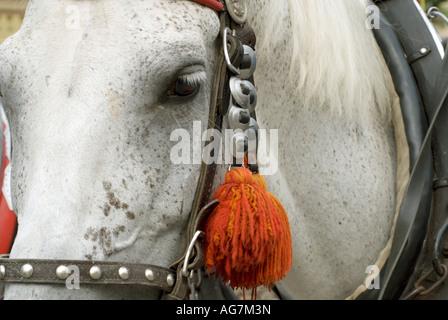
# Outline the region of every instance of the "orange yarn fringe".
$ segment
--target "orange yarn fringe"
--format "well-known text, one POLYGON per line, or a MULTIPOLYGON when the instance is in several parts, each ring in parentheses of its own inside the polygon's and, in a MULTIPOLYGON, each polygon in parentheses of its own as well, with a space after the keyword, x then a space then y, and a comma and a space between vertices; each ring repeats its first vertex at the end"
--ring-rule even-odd
POLYGON ((284 278, 289 271, 292 263, 292 248, 289 221, 285 211, 278 199, 267 191, 266 180, 259 174, 252 174, 248 169, 240 168, 231 171, 226 174, 225 182, 216 193, 215 198, 221 202, 207 220, 206 227, 205 251, 206 257, 205 268, 210 272, 215 268, 217 278, 220 274, 224 282, 229 284, 231 288, 254 289, 263 285, 271 289, 275 282, 284 278))

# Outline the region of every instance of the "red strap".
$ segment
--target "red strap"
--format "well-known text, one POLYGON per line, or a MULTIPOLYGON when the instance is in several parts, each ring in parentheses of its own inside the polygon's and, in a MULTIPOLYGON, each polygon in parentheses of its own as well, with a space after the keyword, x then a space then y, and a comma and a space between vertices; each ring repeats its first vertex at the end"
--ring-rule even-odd
MULTIPOLYGON (((0 174, 0 254, 5 254, 9 253, 14 237, 17 221, 16 215, 13 211, 9 209, 7 202, 1 190, 3 183, 4 177, 4 173, 5 169, 9 163, 9 161, 6 155, 6 146, 5 135, 3 135, 3 154, 1 155, 3 158, 3 163, 0 174)), ((5 131, 6 127, 3 123, 2 130, 5 131)), ((0 124, 2 122, 0 119, 0 124)))
POLYGON ((14 237, 16 227, 17 219, 15 214, 9 208, 3 194, 1 194, 0 203, 0 254, 8 254, 10 250, 14 237))
POLYGON ((223 3, 222 3, 217 0, 190 0, 195 2, 209 7, 217 11, 222 11, 223 9, 223 3))

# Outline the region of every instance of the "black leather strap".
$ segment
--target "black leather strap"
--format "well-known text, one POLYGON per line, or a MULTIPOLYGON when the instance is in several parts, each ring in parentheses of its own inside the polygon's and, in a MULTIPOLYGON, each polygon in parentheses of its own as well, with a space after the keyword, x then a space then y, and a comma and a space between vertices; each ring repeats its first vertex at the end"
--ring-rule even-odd
MULTIPOLYGON (((388 21, 385 14, 381 14, 381 28, 373 30, 391 74, 395 89, 400 99, 401 110, 405 126, 406 136, 409 147, 410 169, 414 168, 419 158, 428 128, 427 119, 422 99, 419 93, 419 88, 411 68, 406 60, 406 56, 392 23, 388 21)), ((432 163, 426 159, 425 169, 426 174, 422 180, 413 180, 414 188, 419 185, 421 193, 411 196, 415 206, 410 213, 407 208, 400 211, 400 221, 413 214, 411 239, 402 255, 401 264, 396 266, 392 279, 389 279, 389 286, 384 285, 385 275, 385 268, 381 271, 380 278, 383 297, 390 299, 399 296, 413 270, 413 262, 418 254, 425 236, 426 229, 431 203, 432 163)), ((368 290, 358 299, 378 299, 379 290, 368 290)), ((425 156, 431 158, 431 150, 426 150, 425 156)))
POLYGON ((431 145, 434 129, 440 119, 439 116, 447 102, 448 92, 448 82, 446 76, 448 73, 448 62, 446 58, 442 64, 441 68, 438 75, 438 86, 434 93, 434 98, 431 105, 435 107, 435 113, 427 133, 418 159, 412 172, 408 187, 405 194, 398 219, 389 260, 386 266, 385 276, 385 280, 379 296, 380 300, 383 297, 395 269, 407 244, 415 221, 417 216, 417 212, 420 205, 420 199, 422 198, 423 188, 421 181, 424 181, 427 174, 427 167, 431 160, 431 145))

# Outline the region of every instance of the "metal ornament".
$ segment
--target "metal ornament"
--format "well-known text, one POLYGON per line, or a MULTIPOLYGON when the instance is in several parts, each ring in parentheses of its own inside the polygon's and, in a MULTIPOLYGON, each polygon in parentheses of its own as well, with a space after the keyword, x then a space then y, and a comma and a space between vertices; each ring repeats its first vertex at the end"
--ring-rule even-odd
POLYGON ((245 109, 249 109, 250 113, 254 112, 257 102, 257 94, 255 86, 249 81, 244 80, 240 80, 240 79, 236 77, 232 77, 230 80, 230 88, 232 96, 235 100, 237 104, 241 107, 245 109))
POLYGON ((245 156, 248 149, 248 138, 246 133, 241 132, 237 132, 231 137, 230 142, 231 140, 230 145, 233 149, 232 150, 232 154, 235 159, 238 160, 237 164, 242 164, 245 156))
POLYGON ((124 280, 128 280, 130 277, 130 273, 129 269, 125 267, 121 267, 118 271, 119 277, 124 280))
MULTIPOLYGON (((258 168, 256 161, 258 146, 259 127, 257 121, 251 116, 254 114, 257 103, 257 93, 254 84, 249 80, 253 75, 257 64, 256 57, 258 52, 248 46, 244 46, 244 57, 240 66, 233 66, 229 61, 227 52, 226 60, 228 68, 235 76, 231 76, 229 80, 229 85, 231 96, 227 113, 223 119, 223 128, 237 131, 232 136, 227 137, 227 141, 232 148, 232 154, 237 164, 242 164, 245 156, 248 156, 249 165, 252 171, 257 172, 258 168)), ((228 27, 224 32, 225 36, 233 33, 228 27)))
POLYGON ((71 273, 70 269, 66 266, 62 265, 63 266, 59 266, 56 270, 56 275, 59 279, 64 280, 65 280, 69 277, 71 273))
POLYGON ((97 266, 92 266, 89 272, 90 276, 93 280, 99 280, 101 277, 102 273, 101 269, 97 266))
POLYGON ((152 270, 148 269, 146 269, 145 272, 145 277, 146 277, 148 281, 153 282, 155 280, 154 273, 152 270))
POLYGON ((247 130, 249 127, 251 118, 250 115, 247 110, 241 108, 236 106, 233 106, 229 109, 228 114, 228 124, 230 128, 231 129, 235 130, 239 129, 243 131, 247 130))
POLYGON ((167 277, 167 284, 169 287, 173 287, 175 283, 175 279, 173 275, 171 274, 170 273, 167 277))
POLYGON ((20 271, 21 276, 27 279, 31 277, 33 275, 34 271, 33 267, 29 264, 24 264, 26 265, 23 265, 20 271))
POLYGON ((228 12, 234 21, 239 24, 244 24, 247 20, 247 14, 248 10, 247 5, 247 1, 245 0, 225 0, 226 5, 227 9, 228 12))
POLYGON ((258 52, 256 47, 254 51, 250 46, 245 45, 243 46, 244 50, 244 55, 243 62, 244 66, 241 67, 240 73, 237 77, 241 79, 244 80, 250 79, 253 75, 255 71, 257 64, 257 56, 258 52))

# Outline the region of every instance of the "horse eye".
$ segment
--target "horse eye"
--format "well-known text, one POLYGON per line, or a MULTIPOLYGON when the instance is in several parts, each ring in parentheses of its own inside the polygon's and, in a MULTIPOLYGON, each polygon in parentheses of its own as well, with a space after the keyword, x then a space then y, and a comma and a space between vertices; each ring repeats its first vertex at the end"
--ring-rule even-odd
POLYGON ((187 82, 184 78, 180 77, 176 81, 172 83, 170 88, 167 93, 167 96, 171 97, 175 96, 184 97, 188 97, 192 96, 197 93, 198 89, 199 91, 200 84, 187 82))
POLYGON ((181 97, 186 98, 194 96, 198 92, 200 88, 202 83, 206 80, 206 75, 204 71, 200 70, 195 72, 187 73, 181 75, 175 80, 171 83, 169 88, 166 93, 166 97, 181 97))

